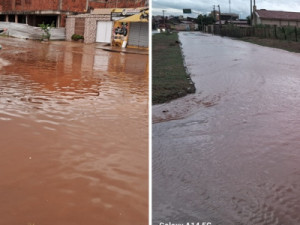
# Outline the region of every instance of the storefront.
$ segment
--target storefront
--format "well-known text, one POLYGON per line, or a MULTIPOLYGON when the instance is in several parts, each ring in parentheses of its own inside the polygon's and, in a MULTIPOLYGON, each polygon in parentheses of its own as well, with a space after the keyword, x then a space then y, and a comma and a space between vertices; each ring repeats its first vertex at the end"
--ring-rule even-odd
POLYGON ((112 44, 112 45, 117 46, 139 48, 148 48, 149 44, 149 40, 148 36, 149 32, 148 26, 148 11, 143 11, 139 13, 117 21, 115 21, 114 28, 114 38, 112 44))
POLYGON ((144 8, 139 8, 135 9, 96 9, 90 14, 84 14, 68 16, 66 24, 66 39, 71 41, 74 34, 82 36, 84 39, 84 43, 108 43, 114 46, 125 47, 148 48, 148 10, 144 8))

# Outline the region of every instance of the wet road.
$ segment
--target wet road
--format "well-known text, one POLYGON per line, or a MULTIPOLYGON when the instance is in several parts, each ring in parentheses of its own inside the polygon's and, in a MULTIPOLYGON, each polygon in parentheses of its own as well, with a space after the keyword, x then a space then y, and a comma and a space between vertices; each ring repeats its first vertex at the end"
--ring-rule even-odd
POLYGON ((155 225, 161 222, 212 222, 212 224, 249 224, 253 225, 300 224, 300 78, 300 54, 292 53, 281 50, 263 47, 229 39, 197 33, 180 33, 187 65, 197 89, 196 93, 166 104, 153 106, 153 220, 155 225))
POLYGON ((94 45, 87 45, 71 42, 57 42, 43 43, 16 39, 0 38, 0 42, 3 48, 0 52, 0 167, 0 223, 12 225, 72 225, 87 224, 91 225, 108 224, 148 224, 148 77, 147 66, 148 56, 140 55, 114 53, 96 49, 94 45))

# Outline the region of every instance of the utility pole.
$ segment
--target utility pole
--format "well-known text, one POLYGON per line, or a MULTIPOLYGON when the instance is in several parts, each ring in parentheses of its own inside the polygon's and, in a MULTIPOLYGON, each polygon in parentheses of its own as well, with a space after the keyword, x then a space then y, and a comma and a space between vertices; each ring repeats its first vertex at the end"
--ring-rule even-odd
POLYGON ((216 16, 215 5, 213 5, 213 6, 214 19, 216 20, 216 16))
POLYGON ((219 13, 219 22, 220 34, 221 32, 221 16, 220 5, 218 5, 219 13))
POLYGON ((165 25, 165 16, 164 15, 166 10, 162 10, 163 14, 164 27, 165 28, 166 28, 165 25))
POLYGON ((252 26, 253 13, 252 12, 252 0, 250 0, 250 25, 252 26))
POLYGON ((229 11, 230 17, 230 21, 232 21, 231 8, 231 0, 229 0, 229 11))

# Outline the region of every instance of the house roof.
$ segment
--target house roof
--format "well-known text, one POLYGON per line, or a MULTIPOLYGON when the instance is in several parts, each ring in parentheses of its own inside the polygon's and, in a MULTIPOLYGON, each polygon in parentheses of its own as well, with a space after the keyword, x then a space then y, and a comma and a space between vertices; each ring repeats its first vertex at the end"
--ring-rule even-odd
POLYGON ((278 11, 274 11, 262 9, 260 10, 256 10, 256 15, 263 19, 267 19, 286 20, 296 20, 300 21, 300 12, 294 12, 278 11))
POLYGON ((221 16, 228 16, 239 17, 239 14, 233 13, 221 13, 221 16))

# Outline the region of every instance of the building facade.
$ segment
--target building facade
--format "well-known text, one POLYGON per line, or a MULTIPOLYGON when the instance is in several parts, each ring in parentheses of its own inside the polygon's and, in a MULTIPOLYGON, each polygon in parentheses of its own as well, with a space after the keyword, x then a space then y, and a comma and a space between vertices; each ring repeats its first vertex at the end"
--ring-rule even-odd
POLYGON ((139 7, 143 7, 148 5, 148 0, 50 0, 0 0, 0 21, 10 22, 21 23, 27 24, 32 26, 36 26, 43 23, 49 24, 53 23, 57 27, 65 27, 66 19, 67 15, 74 15, 82 13, 86 13, 91 11, 96 8, 120 8, 139 7))
POLYGON ((252 24, 255 25, 260 25, 258 24, 266 25, 270 25, 274 26, 275 25, 280 27, 285 26, 289 26, 300 27, 300 12, 294 12, 278 11, 274 11, 262 9, 258 10, 255 9, 253 15, 253 19, 252 24))
POLYGON ((148 26, 148 8, 144 7, 140 7, 138 8, 116 8, 110 9, 108 8, 96 9, 91 13, 87 14, 71 15, 67 17, 66 28, 66 40, 71 41, 74 34, 83 36, 84 40, 84 43, 88 44, 97 42, 109 44, 117 46, 126 46, 140 48, 148 48, 149 44, 148 35, 149 37, 148 26))

